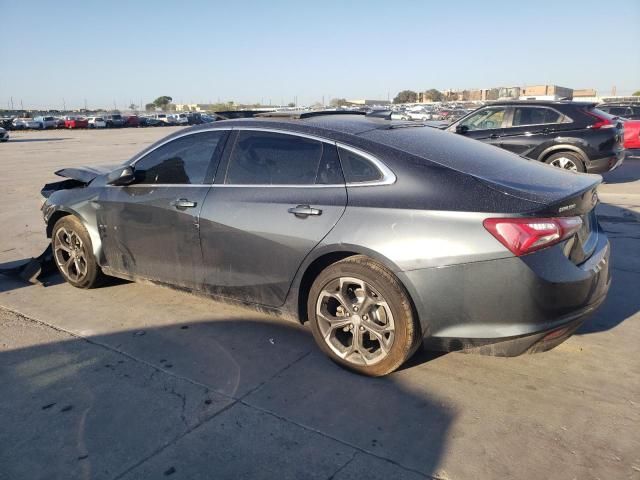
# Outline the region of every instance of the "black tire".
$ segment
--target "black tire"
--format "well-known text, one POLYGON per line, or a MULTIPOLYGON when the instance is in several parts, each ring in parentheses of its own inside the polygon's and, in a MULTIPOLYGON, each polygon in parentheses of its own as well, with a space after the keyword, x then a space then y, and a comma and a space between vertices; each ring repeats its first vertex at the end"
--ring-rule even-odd
POLYGON ((75 287, 87 289, 97 287, 103 282, 105 277, 93 254, 91 239, 87 231, 78 218, 70 214, 58 220, 54 226, 51 239, 55 263, 64 280, 75 287), (73 249, 75 253, 67 252, 62 248, 73 249))
POLYGON ((584 173, 586 170, 584 163, 577 153, 566 151, 561 151, 551 155, 545 159, 545 163, 560 168, 572 171, 575 171, 584 173))
MULTIPOLYGON (((422 339, 419 325, 408 294, 403 286, 393 273, 381 264, 364 255, 356 255, 332 264, 320 273, 311 287, 307 304, 308 317, 315 341, 323 352, 336 363, 348 369, 367 376, 383 376, 394 371, 413 355, 421 344, 422 339), (378 297, 384 307, 377 305, 366 308, 364 303, 353 303, 349 308, 350 314, 340 315, 347 311, 343 308, 340 313, 333 317, 343 323, 357 317, 357 324, 336 328, 319 316, 316 309, 329 308, 329 302, 336 301, 326 294, 337 283, 342 287, 341 278, 347 284, 352 279, 364 282, 370 290, 374 299, 378 297), (332 343, 333 348, 343 348, 339 336, 348 339, 350 334, 352 344, 358 329, 363 330, 363 326, 357 327, 368 317, 365 313, 370 312, 368 324, 375 317, 379 319, 378 311, 381 307, 386 313, 387 307, 391 315, 384 314, 387 324, 391 323, 393 328, 391 343, 384 354, 379 341, 374 339, 371 330, 360 334, 361 344, 366 350, 366 341, 375 354, 378 343, 377 353, 382 357, 370 364, 358 363, 358 356, 354 352, 348 355, 355 360, 339 356, 328 344, 332 343), (325 340, 322 329, 331 331, 331 335, 337 337, 325 340), (352 313, 358 309, 354 305, 362 305, 361 313, 352 313)), ((360 354, 360 361, 363 361, 364 354, 360 354)), ((350 297, 357 302, 359 297, 350 297)), ((349 351, 349 344, 344 348, 349 351)))

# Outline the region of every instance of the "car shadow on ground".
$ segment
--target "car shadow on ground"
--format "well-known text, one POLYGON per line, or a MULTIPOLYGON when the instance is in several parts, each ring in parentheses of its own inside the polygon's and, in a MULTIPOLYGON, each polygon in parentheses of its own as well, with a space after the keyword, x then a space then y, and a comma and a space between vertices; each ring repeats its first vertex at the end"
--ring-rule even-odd
MULTIPOLYGON (((293 324, 234 319, 180 323, 137 331, 125 330, 111 334, 64 340, 0 351, 0 381, 4 385, 0 408, 4 418, 0 441, 0 463, 9 478, 118 478, 125 472, 136 478, 163 478, 167 471, 178 472, 185 478, 205 476, 216 471, 216 478, 272 478, 268 472, 280 472, 277 478, 320 478, 313 465, 331 469, 321 478, 328 478, 342 468, 360 468, 344 478, 419 478, 415 473, 435 475, 447 443, 447 433, 456 413, 435 396, 409 390, 395 374, 375 380, 344 371, 318 352, 309 332, 293 324)), ((29 329, 48 329, 27 319, 21 335, 30 336, 29 329)), ((12 325, 3 327, 0 316, 0 331, 8 332, 12 325)))
POLYGON ((63 137, 61 138, 10 138, 9 142, 12 143, 17 143, 38 142, 47 142, 58 141, 69 140, 69 138, 67 137, 63 137))
POLYGON ((640 180, 640 157, 627 157, 622 165, 613 171, 602 174, 604 184, 614 184, 629 183, 640 180))

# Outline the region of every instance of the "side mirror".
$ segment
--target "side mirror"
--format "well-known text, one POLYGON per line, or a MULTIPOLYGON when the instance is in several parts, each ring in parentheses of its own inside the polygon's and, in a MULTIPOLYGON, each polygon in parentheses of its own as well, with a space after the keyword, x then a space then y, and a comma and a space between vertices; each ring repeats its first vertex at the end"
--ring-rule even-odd
POLYGON ((469 129, 467 125, 457 125, 455 129, 456 133, 461 134, 463 135, 467 133, 469 129))
POLYGON ((119 168, 108 174, 107 179, 107 184, 117 186, 121 186, 128 185, 134 182, 135 178, 134 171, 133 167, 129 166, 125 166, 119 168))

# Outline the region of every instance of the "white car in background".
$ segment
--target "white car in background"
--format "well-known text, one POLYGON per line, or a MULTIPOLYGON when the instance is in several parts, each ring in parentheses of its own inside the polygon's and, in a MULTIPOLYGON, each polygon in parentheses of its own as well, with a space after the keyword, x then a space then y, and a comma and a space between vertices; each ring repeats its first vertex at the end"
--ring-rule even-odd
POLYGON ((410 116, 408 112, 404 111, 395 111, 391 113, 391 120, 409 120, 410 116))
POLYGON ((14 128, 19 130, 24 129, 42 129, 43 127, 42 123, 32 118, 15 118, 12 122, 14 128))
POLYGON ((188 125, 188 118, 187 114, 183 113, 177 113, 172 115, 175 124, 180 125, 188 125))
POLYGON ((4 128, 0 128, 0 142, 7 142, 9 139, 9 134, 4 128))
POLYGON ((103 117, 89 117, 88 120, 88 128, 106 128, 106 122, 103 117))
POLYGON ((154 114, 152 117, 168 125, 173 125, 176 123, 174 117, 173 119, 173 115, 161 114, 154 114))
POLYGON ((408 112, 408 114, 411 120, 417 120, 421 121, 430 120, 432 119, 432 115, 431 111, 425 110, 419 110, 415 111, 412 111, 408 112))

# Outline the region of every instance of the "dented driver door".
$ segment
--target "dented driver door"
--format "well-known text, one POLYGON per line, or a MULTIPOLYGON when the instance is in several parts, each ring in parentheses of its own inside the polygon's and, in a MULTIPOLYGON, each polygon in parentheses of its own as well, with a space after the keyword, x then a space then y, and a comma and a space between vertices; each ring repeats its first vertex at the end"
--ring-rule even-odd
POLYGON ((98 223, 108 269, 123 274, 195 289, 202 281, 202 256, 199 237, 199 216, 213 177, 226 136, 227 131, 210 131, 186 135, 172 140, 147 154, 134 163, 135 183, 127 186, 106 186, 101 196, 98 223))

